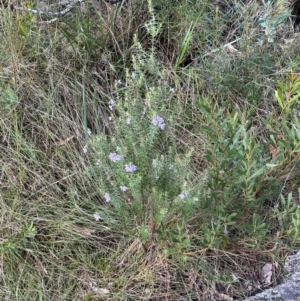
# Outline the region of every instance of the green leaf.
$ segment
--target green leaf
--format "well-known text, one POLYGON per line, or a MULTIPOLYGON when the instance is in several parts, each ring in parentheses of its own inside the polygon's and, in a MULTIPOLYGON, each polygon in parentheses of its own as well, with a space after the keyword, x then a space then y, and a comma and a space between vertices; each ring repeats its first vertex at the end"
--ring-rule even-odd
POLYGON ((143 241, 147 241, 149 237, 149 231, 148 227, 144 226, 142 226, 139 231, 140 232, 140 236, 143 241))
POLYGON ((291 108, 295 102, 299 99, 300 95, 300 93, 297 94, 291 98, 288 102, 288 108, 291 108))
POLYGON ((229 220, 236 216, 238 214, 235 212, 231 214, 226 218, 229 220))
POLYGON ((259 169, 254 172, 248 179, 249 182, 250 180, 255 178, 261 175, 265 172, 266 168, 267 167, 263 167, 259 169))
POLYGON ((280 90, 276 90, 275 92, 275 96, 278 102, 278 103, 282 109, 283 110, 284 108, 284 104, 283 106, 284 99, 282 94, 280 90))
POLYGON ((294 122, 296 126, 297 129, 295 130, 298 140, 300 140, 300 124, 299 119, 295 116, 294 118, 294 122))
POLYGON ((267 168, 273 168, 277 166, 278 166, 278 164, 274 164, 268 163, 266 165, 267 168))
POLYGON ((186 53, 188 49, 188 46, 192 37, 194 30, 198 22, 198 20, 200 17, 200 15, 194 24, 191 24, 188 30, 187 31, 182 43, 179 56, 177 58, 175 64, 175 70, 178 69, 179 65, 181 64, 186 53))
POLYGON ((291 14, 289 13, 284 13, 274 16, 273 20, 274 24, 278 24, 281 23, 291 16, 291 14))
POLYGON ((293 145, 293 143, 296 139, 295 134, 295 132, 290 129, 287 125, 286 123, 282 123, 284 128, 286 131, 287 132, 290 144, 291 145, 293 145))
POLYGON ((285 86, 284 85, 281 81, 277 81, 278 85, 281 90, 281 91, 286 92, 287 91, 285 86))
POLYGON ((295 82, 293 85, 293 87, 291 93, 292 95, 296 93, 299 93, 300 87, 300 82, 298 81, 299 82, 295 82))

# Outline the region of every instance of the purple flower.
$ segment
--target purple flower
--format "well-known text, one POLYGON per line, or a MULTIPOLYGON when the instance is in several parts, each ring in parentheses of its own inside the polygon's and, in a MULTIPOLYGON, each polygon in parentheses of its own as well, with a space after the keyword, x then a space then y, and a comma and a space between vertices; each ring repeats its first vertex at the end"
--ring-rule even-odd
POLYGON ((164 121, 162 117, 158 115, 152 120, 152 124, 155 126, 159 125, 160 124, 164 121))
POLYGON ((109 158, 111 161, 116 162, 121 160, 122 158, 122 156, 118 154, 114 153, 110 153, 109 158))
POLYGON ((123 185, 124 186, 120 186, 120 189, 124 192, 128 190, 128 187, 127 187, 123 185))
POLYGON ((96 221, 99 221, 101 218, 99 214, 94 214, 93 216, 96 221))
POLYGON ((130 165, 126 164, 125 167, 126 172, 133 172, 137 170, 137 166, 135 165, 130 165))
POLYGON ((83 151, 86 155, 87 151, 87 145, 85 145, 82 150, 83 150, 83 151))
POLYGON ((105 193, 104 197, 106 201, 106 202, 110 202, 111 199, 108 193, 105 193))
POLYGON ((131 118, 127 118, 126 121, 127 124, 130 124, 131 122, 131 118))
POLYGON ((160 130, 164 130, 166 126, 164 122, 164 119, 159 115, 158 115, 152 120, 152 124, 155 126, 158 126, 162 129, 160 130))

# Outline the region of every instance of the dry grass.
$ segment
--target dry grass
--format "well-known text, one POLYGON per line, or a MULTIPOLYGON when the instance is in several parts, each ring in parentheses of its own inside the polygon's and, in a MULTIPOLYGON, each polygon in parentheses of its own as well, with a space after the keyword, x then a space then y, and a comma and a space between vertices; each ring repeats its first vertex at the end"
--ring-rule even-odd
MULTIPOLYGON (((169 237, 164 241, 153 237, 146 243, 137 235, 140 225, 133 215, 135 229, 114 228, 94 220, 93 214, 104 205, 103 194, 98 180, 90 176, 88 169, 93 164, 93 158, 82 151, 89 141, 88 128, 94 136, 103 132, 112 137, 115 132, 109 121, 110 111, 107 104, 115 88, 115 81, 125 79, 125 68, 131 68, 135 32, 139 34, 144 48, 150 50, 153 41, 149 35, 145 35, 144 23, 151 18, 146 2, 140 10, 138 1, 129 1, 128 5, 112 6, 101 2, 99 11, 84 15, 80 9, 70 18, 66 17, 59 22, 48 26, 37 26, 37 19, 30 14, 0 8, 0 85, 1 89, 0 130, 0 299, 9 301, 34 300, 173 300, 222 300, 222 296, 240 297, 256 292, 263 284, 262 266, 267 262, 280 263, 297 243, 289 244, 286 232, 279 237, 280 224, 272 211, 279 202, 278 194, 297 190, 299 185, 297 177, 276 182, 279 187, 262 206, 265 220, 273 225, 272 231, 266 234, 256 249, 250 246, 260 237, 248 237, 245 228, 238 227, 254 212, 253 208, 243 212, 238 208, 237 223, 224 245, 219 247, 203 247, 202 225, 213 219, 216 210, 201 209, 188 219, 183 231, 192 242, 191 248, 175 247, 174 253, 165 252, 172 243, 169 237)), ((256 142, 267 143, 271 131, 284 136, 285 132, 280 127, 280 112, 274 97, 275 82, 297 67, 297 40, 289 33, 292 43, 283 41, 290 26, 283 22, 278 23, 276 42, 258 45, 258 41, 264 38, 261 27, 251 21, 263 11, 262 7, 251 1, 242 8, 238 1, 229 8, 225 3, 217 8, 210 3, 195 4, 190 1, 179 1, 170 8, 158 1, 154 4, 158 21, 163 24, 161 33, 155 42, 155 54, 165 75, 166 82, 177 91, 164 102, 171 121, 169 143, 173 138, 179 157, 194 148, 186 183, 206 183, 206 177, 218 176, 226 161, 207 160, 207 153, 213 149, 214 143, 202 129, 202 125, 214 126, 198 105, 199 99, 205 98, 211 105, 211 115, 223 110, 219 117, 213 116, 216 130, 221 126, 221 121, 237 113, 242 122, 252 121, 252 131, 257 132, 256 142), (173 68, 190 24, 196 20, 197 12, 205 12, 196 27, 182 65, 176 72, 173 68), (232 53, 224 46, 235 40, 233 44, 240 54, 232 53), (182 67, 187 62, 192 63, 187 67, 182 67)), ((211 186, 205 190, 206 196, 215 193, 214 204, 218 205, 225 196, 237 188, 229 182, 223 188, 211 186)), ((178 210, 168 217, 168 226, 176 228, 176 217, 182 213, 178 210)), ((279 264, 273 276, 273 285, 281 280, 282 272, 279 264)), ((236 194, 236 199, 225 210, 234 211, 234 202, 246 202, 241 195, 236 194)), ((259 194, 267 193, 269 186, 263 183, 259 194)), ((220 141, 224 133, 223 128, 219 128, 220 141)), ((235 179, 229 171, 227 181, 235 179)), ((166 141, 162 141, 161 149, 166 149, 166 141)), ((294 193, 293 202, 299 203, 294 193)), ((296 104, 295 111, 298 116, 299 109, 296 104)))

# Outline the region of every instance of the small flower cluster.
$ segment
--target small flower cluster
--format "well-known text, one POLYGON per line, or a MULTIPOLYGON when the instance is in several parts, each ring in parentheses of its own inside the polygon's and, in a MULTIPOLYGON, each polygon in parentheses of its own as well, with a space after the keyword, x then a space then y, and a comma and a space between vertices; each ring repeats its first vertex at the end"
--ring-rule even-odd
POLYGON ((179 195, 179 198, 182 200, 189 196, 189 192, 187 191, 185 191, 179 195))
POLYGON ((114 107, 115 102, 114 101, 113 99, 110 99, 108 103, 109 105, 109 109, 112 111, 114 107))
MULTIPOLYGON (((117 162, 121 160, 122 160, 122 156, 120 154, 114 153, 110 153, 109 155, 109 159, 113 162, 117 162)), ((125 164, 125 171, 131 173, 137 170, 137 166, 133 164, 125 164)), ((121 148, 117 147, 116 150, 119 151, 120 149, 121 148)))
MULTIPOLYGON (((105 193, 104 196, 105 201, 108 203, 111 201, 111 198, 109 194, 107 193, 105 193)), ((121 185, 120 188, 121 191, 126 192, 128 189, 128 187, 124 185, 121 185)), ((100 215, 96 213, 93 215, 95 220, 97 221, 102 218, 100 216, 100 215)))
POLYGON ((99 221, 101 218, 99 214, 95 213, 93 216, 96 221, 99 221))
POLYGON ((133 164, 126 164, 125 167, 126 172, 133 172, 137 170, 137 166, 133 164))
POLYGON ((122 156, 118 154, 114 153, 110 153, 109 158, 111 161, 116 162, 120 161, 122 158, 122 156))
POLYGON ((85 145, 82 149, 83 153, 86 154, 88 150, 87 149, 87 145, 85 145))
POLYGON ((109 194, 107 192, 106 194, 105 192, 104 197, 107 203, 110 202, 111 199, 109 194))
MULTIPOLYGON (((82 150, 85 155, 88 151, 88 147, 89 146, 85 145, 84 146, 82 149, 82 150)), ((91 131, 89 128, 87 128, 86 133, 89 137, 90 136, 92 132, 91 131)))
POLYGON ((164 119, 159 115, 158 115, 152 120, 152 124, 155 126, 159 126, 161 130, 164 130, 166 126, 165 122, 164 124, 164 119))
POLYGON ((120 186, 120 189, 124 192, 128 190, 128 186, 127 188, 125 185, 121 185, 123 186, 120 186))

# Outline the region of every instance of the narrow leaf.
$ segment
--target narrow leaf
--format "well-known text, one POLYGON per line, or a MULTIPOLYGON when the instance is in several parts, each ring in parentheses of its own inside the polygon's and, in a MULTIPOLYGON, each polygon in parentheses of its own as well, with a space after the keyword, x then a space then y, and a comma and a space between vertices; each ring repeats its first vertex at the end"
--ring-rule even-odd
POLYGON ((275 96, 278 102, 278 103, 282 109, 284 109, 283 100, 284 102, 283 96, 280 90, 276 90, 275 92, 275 96))

